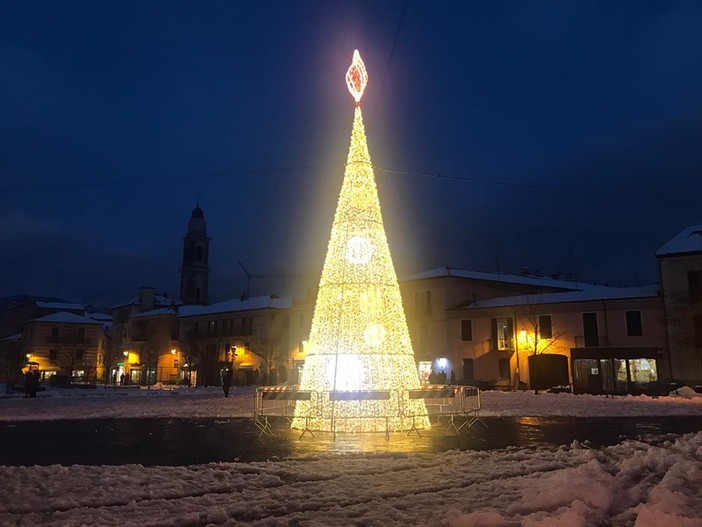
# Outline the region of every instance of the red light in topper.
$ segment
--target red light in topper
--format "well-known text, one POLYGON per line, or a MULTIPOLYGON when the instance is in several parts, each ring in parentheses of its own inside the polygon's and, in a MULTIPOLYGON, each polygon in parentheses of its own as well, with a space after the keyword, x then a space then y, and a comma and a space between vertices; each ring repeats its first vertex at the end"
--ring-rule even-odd
POLYGON ((368 75, 364 64, 357 49, 354 52, 352 63, 346 74, 346 81, 349 91, 356 101, 359 104, 362 96, 368 81, 368 75))

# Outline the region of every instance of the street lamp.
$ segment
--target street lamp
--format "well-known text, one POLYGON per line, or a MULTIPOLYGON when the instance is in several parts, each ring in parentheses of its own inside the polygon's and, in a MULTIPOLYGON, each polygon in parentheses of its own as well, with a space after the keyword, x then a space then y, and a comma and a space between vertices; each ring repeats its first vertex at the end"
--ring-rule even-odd
MULTIPOLYGON (((518 340, 515 351, 516 353, 516 366, 515 371, 517 390, 519 390, 521 381, 520 378, 519 352, 519 347, 520 343, 518 340)), ((526 343, 527 333, 526 329, 522 329, 519 334, 521 342, 526 343)))

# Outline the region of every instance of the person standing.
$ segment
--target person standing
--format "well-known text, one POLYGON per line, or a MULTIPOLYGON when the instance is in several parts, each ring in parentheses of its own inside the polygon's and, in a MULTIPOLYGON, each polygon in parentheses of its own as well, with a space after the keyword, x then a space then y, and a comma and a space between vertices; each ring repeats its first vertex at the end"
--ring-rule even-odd
POLYGON ((228 368, 225 372, 222 377, 222 387, 224 392, 225 398, 228 398, 233 374, 233 368, 228 368))

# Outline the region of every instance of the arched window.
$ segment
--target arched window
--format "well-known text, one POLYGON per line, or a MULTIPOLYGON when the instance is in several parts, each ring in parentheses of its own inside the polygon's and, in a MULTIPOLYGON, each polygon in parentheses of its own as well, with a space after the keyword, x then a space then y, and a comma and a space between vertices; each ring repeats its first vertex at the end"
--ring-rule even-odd
POLYGON ((200 246, 198 246, 197 249, 197 261, 200 262, 203 260, 203 248, 200 246))

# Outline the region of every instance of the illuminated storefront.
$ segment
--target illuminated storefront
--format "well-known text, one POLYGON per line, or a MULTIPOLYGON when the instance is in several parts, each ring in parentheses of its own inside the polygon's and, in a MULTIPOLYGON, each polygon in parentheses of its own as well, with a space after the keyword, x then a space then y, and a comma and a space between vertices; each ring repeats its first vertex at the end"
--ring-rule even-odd
POLYGON ((661 393, 661 370, 665 365, 660 363, 663 356, 660 349, 651 347, 601 347, 597 348, 571 348, 571 355, 574 393, 611 394, 645 394, 656 395, 661 393))

